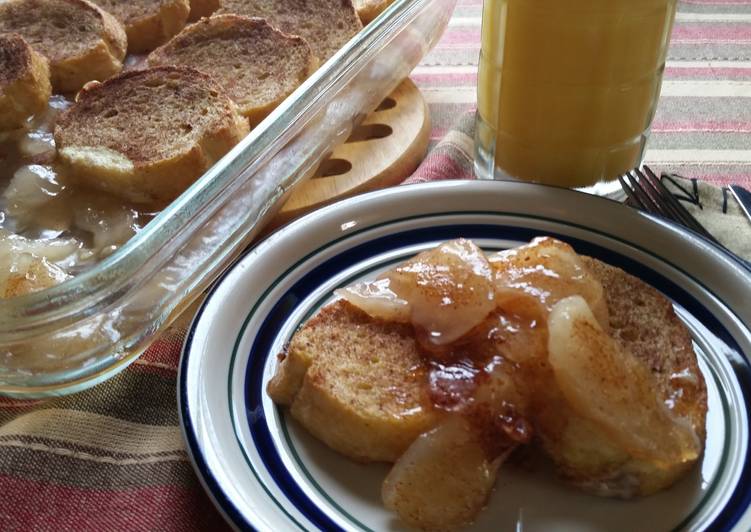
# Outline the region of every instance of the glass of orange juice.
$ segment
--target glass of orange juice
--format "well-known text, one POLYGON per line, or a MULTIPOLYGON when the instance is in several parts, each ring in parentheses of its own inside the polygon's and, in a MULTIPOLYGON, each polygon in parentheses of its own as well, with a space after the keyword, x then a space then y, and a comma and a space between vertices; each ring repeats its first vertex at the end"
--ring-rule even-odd
POLYGON ((585 187, 609 182, 640 163, 659 95, 669 39, 675 14, 677 0, 483 0, 482 43, 478 77, 478 99, 475 164, 478 178, 514 178, 569 187, 585 187))

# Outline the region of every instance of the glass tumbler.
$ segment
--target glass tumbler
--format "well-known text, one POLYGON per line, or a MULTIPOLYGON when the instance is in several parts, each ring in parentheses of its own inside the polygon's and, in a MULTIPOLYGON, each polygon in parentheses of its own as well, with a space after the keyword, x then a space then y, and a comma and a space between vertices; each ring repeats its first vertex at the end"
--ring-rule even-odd
POLYGON ((513 178, 569 187, 585 187, 609 181, 640 164, 659 95, 668 45, 676 8, 676 0, 484 0, 482 20, 482 43, 478 76, 478 106, 476 123, 475 168, 479 178, 513 178))

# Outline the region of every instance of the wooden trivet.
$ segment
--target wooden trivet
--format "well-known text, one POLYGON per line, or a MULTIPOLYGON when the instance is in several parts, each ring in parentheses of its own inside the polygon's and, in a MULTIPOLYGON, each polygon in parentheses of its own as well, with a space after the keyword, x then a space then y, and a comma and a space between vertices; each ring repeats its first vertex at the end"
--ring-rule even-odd
POLYGON ((352 195, 393 185, 402 181, 415 170, 426 154, 431 126, 428 108, 423 96, 413 82, 407 79, 369 115, 363 121, 353 132, 346 142, 333 150, 332 154, 321 163, 314 177, 298 186, 271 224, 276 227, 322 206, 352 195))

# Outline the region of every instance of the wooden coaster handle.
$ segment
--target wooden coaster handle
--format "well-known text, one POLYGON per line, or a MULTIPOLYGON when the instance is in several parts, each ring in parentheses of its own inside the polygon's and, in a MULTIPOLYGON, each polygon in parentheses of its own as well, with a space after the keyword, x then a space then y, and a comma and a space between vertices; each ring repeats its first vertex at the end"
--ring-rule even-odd
POLYGON ((354 130, 346 142, 334 149, 331 155, 321 163, 314 177, 298 186, 270 225, 276 227, 315 209, 343 198, 364 192, 390 186, 401 182, 415 170, 426 154, 431 126, 428 107, 421 93, 411 80, 407 79, 372 113, 354 130))

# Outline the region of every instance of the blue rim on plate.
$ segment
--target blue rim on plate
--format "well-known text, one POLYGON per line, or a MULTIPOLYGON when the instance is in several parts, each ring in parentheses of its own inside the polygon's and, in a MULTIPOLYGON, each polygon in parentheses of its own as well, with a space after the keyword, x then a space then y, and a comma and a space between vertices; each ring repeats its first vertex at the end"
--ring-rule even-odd
MULTIPOLYGON (((301 219, 246 253, 213 287, 191 325, 185 342, 178 383, 181 424, 194 465, 208 493, 231 524, 241 528, 271 529, 283 523, 297 529, 379 529, 390 525, 370 501, 352 500, 318 461, 327 452, 317 449, 264 394, 265 384, 273 370, 275 356, 298 325, 329 299, 332 290, 438 242, 461 236, 474 239, 489 249, 508 247, 544 233, 572 243, 576 250, 620 267, 655 286, 673 300, 695 338, 709 387, 716 390, 712 437, 702 469, 704 488, 685 487, 686 495, 696 499, 694 508, 678 511, 669 527, 732 530, 749 524, 751 461, 748 435, 751 386, 749 310, 739 305, 751 294, 749 273, 718 249, 679 228, 602 199, 552 187, 515 183, 483 182, 452 182, 405 187, 373 193, 347 200, 301 219)), ((326 456, 323 460, 333 469, 346 458, 326 456)), ((597 507, 610 508, 613 502, 603 501, 597 507)))

